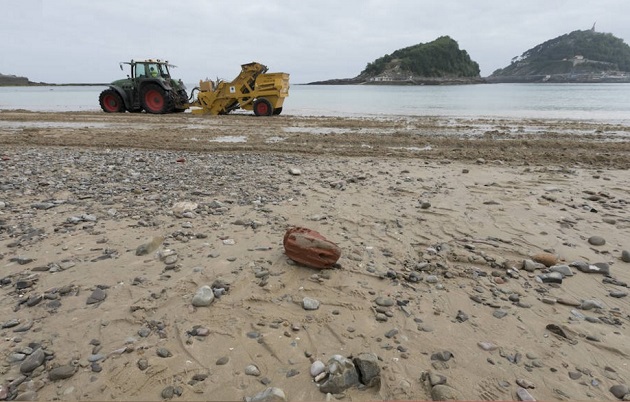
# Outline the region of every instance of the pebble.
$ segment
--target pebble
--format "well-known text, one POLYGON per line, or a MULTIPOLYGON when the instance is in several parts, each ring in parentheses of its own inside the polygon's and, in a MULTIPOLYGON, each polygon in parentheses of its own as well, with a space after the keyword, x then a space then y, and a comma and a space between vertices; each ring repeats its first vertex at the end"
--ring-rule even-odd
POLYGON ((630 388, 627 386, 623 384, 616 384, 618 385, 613 385, 609 390, 615 397, 619 399, 623 399, 625 395, 629 394, 630 392, 630 388))
POLYGON ((45 359, 45 352, 40 348, 38 348, 32 353, 24 360, 20 366, 20 370, 22 374, 27 374, 31 372, 41 365, 42 365, 45 359))
POLYGON ((216 365, 224 365, 228 363, 229 361, 229 357, 225 356, 220 358, 216 361, 216 365))
POLYGON ((315 310, 319 309, 321 303, 317 300, 309 297, 304 297, 302 303, 304 310, 315 310))
POLYGON ((50 380, 53 381, 70 378, 75 374, 75 367, 71 365, 66 365, 62 366, 56 367, 49 371, 48 375, 50 380))
POLYGON ((261 373, 259 369, 256 365, 248 365, 245 369, 245 373, 246 375, 255 376, 260 376, 261 374, 261 373))
POLYGON ((396 303, 392 299, 384 297, 377 297, 375 300, 375 302, 378 306, 387 307, 393 306, 396 303))
POLYGON ((557 264, 559 258, 555 255, 550 253, 539 253, 533 256, 532 255, 532 260, 535 262, 541 263, 547 267, 550 267, 557 264))
POLYGON ((316 377, 320 374, 324 372, 326 368, 325 364, 321 361, 319 360, 315 360, 311 365, 310 369, 310 373, 312 377, 316 377))
POLYGON ((195 294, 192 299, 192 305, 196 307, 206 307, 211 305, 215 298, 213 290, 210 286, 206 285, 200 287, 195 294))
POLYGON ((630 250, 623 250, 621 254, 621 259, 623 262, 630 263, 630 250))
POLYGON ((606 244, 606 240, 603 237, 599 236, 593 236, 588 239, 588 243, 595 246, 602 246, 606 244))
POLYGON ((93 290, 91 294, 88 298, 86 302, 87 305, 95 304, 101 302, 105 300, 107 296, 106 292, 100 288, 97 287, 97 288, 93 290))

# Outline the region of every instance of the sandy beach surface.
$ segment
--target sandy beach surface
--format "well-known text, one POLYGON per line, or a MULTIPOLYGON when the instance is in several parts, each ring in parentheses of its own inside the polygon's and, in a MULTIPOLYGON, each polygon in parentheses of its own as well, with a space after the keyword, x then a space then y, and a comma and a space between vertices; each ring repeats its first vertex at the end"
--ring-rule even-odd
POLYGON ((204 116, 0 111, 0 400, 310 400, 619 400, 630 397, 630 310, 628 294, 630 274, 630 127, 621 124, 572 121, 460 119, 428 117, 352 118, 281 116, 258 118, 248 115, 204 116), (342 256, 332 269, 319 270, 297 264, 285 256, 282 239, 287 229, 295 226, 313 229, 340 247, 342 256), (204 286, 215 296, 201 302, 204 286))

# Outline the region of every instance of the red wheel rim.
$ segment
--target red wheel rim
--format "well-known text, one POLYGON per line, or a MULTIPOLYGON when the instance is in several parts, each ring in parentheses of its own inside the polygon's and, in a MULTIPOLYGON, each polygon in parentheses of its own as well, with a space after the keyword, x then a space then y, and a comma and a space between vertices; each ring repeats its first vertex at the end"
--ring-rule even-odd
POLYGON ((158 111, 162 109, 164 105, 164 99, 162 95, 156 90, 149 90, 145 95, 145 103, 147 107, 154 111, 158 111))
POLYGON ((262 102, 257 105, 257 110, 259 115, 268 115, 269 109, 268 105, 266 103, 262 102))
POLYGON ((119 104, 117 99, 114 95, 110 94, 108 94, 103 97, 103 105, 106 110, 110 112, 115 112, 119 110, 119 104))

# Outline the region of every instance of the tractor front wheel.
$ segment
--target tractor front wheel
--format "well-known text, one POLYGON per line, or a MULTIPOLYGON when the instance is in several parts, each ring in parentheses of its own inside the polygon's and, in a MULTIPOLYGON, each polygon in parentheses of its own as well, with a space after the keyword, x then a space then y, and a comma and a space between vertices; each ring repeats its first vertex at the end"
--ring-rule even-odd
POLYGON ((99 97, 99 102, 101 107, 104 112, 111 113, 120 113, 125 112, 125 109, 123 101, 121 97, 115 90, 111 89, 107 89, 102 91, 99 97))
POLYGON ((169 94, 161 87, 157 85, 147 85, 142 92, 141 97, 143 109, 148 113, 155 114, 171 113, 173 109, 173 101, 169 94))
POLYGON ((256 99, 253 105, 254 112, 256 116, 270 116, 272 115, 274 110, 272 106, 270 101, 264 98, 259 98, 257 99, 256 99))

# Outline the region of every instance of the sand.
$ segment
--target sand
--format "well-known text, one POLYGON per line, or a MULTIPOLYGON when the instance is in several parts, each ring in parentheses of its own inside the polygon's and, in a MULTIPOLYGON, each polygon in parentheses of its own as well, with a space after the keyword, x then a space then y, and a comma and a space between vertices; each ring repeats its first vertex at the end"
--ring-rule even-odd
POLYGON ((629 329, 628 289, 630 266, 622 252, 630 250, 630 163, 629 126, 578 121, 417 118, 341 118, 282 116, 267 118, 237 115, 214 117, 81 113, 36 113, 16 111, 0 113, 0 302, 2 353, 0 398, 90 400, 240 400, 275 386, 283 391, 287 400, 382 400, 430 400, 441 386, 431 386, 428 373, 445 378, 448 391, 460 399, 511 400, 523 386, 536 400, 616 400, 610 388, 628 383, 629 329), (310 374, 312 360, 326 363, 333 355, 354 356, 370 352, 379 357, 380 385, 372 387, 356 385, 331 396, 321 392, 310 374), (283 255, 282 237, 292 225, 314 229, 343 250, 336 267, 322 271, 296 264, 283 255), (547 252, 573 272, 559 283, 542 283, 536 278, 550 273, 545 266, 526 271, 523 261, 547 252), (224 290, 208 307, 193 307, 193 295, 204 285, 224 290), (23 374, 24 364, 38 348, 45 351, 46 361, 23 374), (609 267, 609 274, 581 272, 575 262, 609 267), (305 296, 321 303, 316 311, 303 308, 305 296), (376 299, 394 301, 391 307, 378 306, 376 299))

